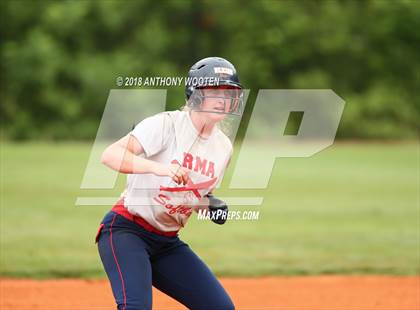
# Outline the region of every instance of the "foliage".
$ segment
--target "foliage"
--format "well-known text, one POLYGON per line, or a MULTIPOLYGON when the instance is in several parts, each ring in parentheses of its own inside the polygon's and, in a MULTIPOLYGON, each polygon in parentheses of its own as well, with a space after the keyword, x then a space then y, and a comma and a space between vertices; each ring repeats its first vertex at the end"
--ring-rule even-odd
MULTIPOLYGON (((110 88, 115 88, 116 76, 184 76, 191 65, 203 57, 218 55, 230 60, 238 67, 243 84, 251 90, 251 100, 255 98, 257 91, 264 88, 330 88, 346 100, 347 104, 338 134, 341 137, 376 138, 411 138, 417 136, 420 113, 419 82, 420 2, 415 0, 387 1, 382 0, 362 1, 351 0, 333 1, 163 1, 15 1, 7 0, 0 3, 0 54, 1 128, 8 139, 91 139, 95 135, 110 88)), ((168 108, 172 109, 183 105, 183 88, 170 89, 168 108)))

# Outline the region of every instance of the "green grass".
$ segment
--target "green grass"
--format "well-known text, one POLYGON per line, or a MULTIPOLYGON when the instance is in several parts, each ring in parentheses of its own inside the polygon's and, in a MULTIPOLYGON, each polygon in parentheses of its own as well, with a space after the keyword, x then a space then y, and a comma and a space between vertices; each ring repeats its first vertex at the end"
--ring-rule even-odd
MULTIPOLYGON (((240 276, 310 274, 418 274, 420 257, 419 154, 419 145, 415 143, 388 144, 372 143, 339 143, 310 158, 287 158, 278 160, 267 190, 227 191, 222 189, 221 194, 263 196, 265 200, 263 206, 246 208, 248 210, 260 210, 260 219, 256 221, 232 221, 223 226, 218 226, 210 222, 198 221, 194 215, 180 235, 209 265, 219 275, 240 276)), ((0 275, 19 277, 103 277, 104 273, 93 239, 101 219, 110 206, 74 207, 77 196, 117 196, 123 186, 124 178, 120 178, 116 190, 79 190, 80 184, 89 155, 90 145, 81 143, 37 144, 18 144, 2 143, 1 148, 1 180, 0 275)), ((241 206, 232 209, 245 210, 241 206)))

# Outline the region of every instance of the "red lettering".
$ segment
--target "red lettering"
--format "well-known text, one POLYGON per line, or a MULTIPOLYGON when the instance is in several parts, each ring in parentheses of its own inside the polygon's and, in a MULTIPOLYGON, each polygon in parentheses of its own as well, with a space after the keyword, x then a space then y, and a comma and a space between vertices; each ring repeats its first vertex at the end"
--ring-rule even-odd
POLYGON ((170 197, 164 194, 159 194, 158 197, 154 197, 154 200, 158 203, 162 205, 165 205, 167 200, 170 200, 170 197))
POLYGON ((196 156, 196 159, 194 171, 198 172, 200 169, 201 174, 205 175, 206 164, 207 166, 207 161, 206 159, 202 160, 201 159, 199 156, 196 156))
POLYGON ((187 207, 186 207, 182 205, 175 206, 171 204, 167 204, 166 206, 165 204, 165 208, 169 210, 169 212, 168 213, 172 215, 173 214, 177 213, 189 216, 192 212, 191 208, 187 207))
POLYGON ((192 164, 193 160, 193 156, 189 153, 184 153, 184 157, 183 164, 182 166, 187 168, 191 170, 192 168, 193 162, 192 164))
POLYGON ((176 207, 170 204, 166 204, 168 205, 165 205, 165 209, 166 208, 171 211, 167 212, 170 214, 172 214, 176 213, 177 209, 176 211, 176 207))
POLYGON ((207 171, 206 176, 209 176, 211 173, 211 178, 214 178, 214 172, 215 174, 214 167, 214 163, 210 161, 209 164, 208 170, 207 171))

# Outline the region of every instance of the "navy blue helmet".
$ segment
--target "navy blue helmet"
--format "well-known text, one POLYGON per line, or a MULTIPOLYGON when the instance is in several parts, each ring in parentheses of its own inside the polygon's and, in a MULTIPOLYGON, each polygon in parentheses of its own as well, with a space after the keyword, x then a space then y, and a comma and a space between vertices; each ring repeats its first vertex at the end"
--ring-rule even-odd
POLYGON ((228 114, 241 114, 243 106, 243 96, 242 89, 236 69, 229 61, 220 57, 209 57, 201 60, 194 64, 189 71, 185 89, 185 93, 187 101, 187 105, 194 109, 198 109, 204 98, 203 94, 198 90, 205 88, 218 88, 231 89, 235 90, 235 94, 233 98, 233 103, 228 114))

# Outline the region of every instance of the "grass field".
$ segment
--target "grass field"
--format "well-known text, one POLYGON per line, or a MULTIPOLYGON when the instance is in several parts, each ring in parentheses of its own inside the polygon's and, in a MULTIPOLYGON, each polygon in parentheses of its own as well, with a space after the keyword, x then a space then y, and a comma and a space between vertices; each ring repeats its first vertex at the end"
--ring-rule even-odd
MULTIPOLYGON (((260 221, 233 221, 221 227, 208 222, 199 221, 193 216, 181 236, 210 266, 218 275, 235 276, 338 273, 343 274, 418 274, 420 269, 419 143, 339 143, 310 158, 291 158, 278 160, 268 189, 264 191, 235 191, 235 195, 265 196, 263 206, 247 208, 260 211, 260 221)), ((1 143, 1 188, 0 275, 32 277, 100 277, 104 275, 93 239, 101 219, 110 206, 74 207, 77 196, 117 196, 123 185, 124 178, 119 179, 118 188, 112 191, 81 191, 79 187, 90 152, 90 145, 78 143, 38 144, 19 144, 1 143)))

